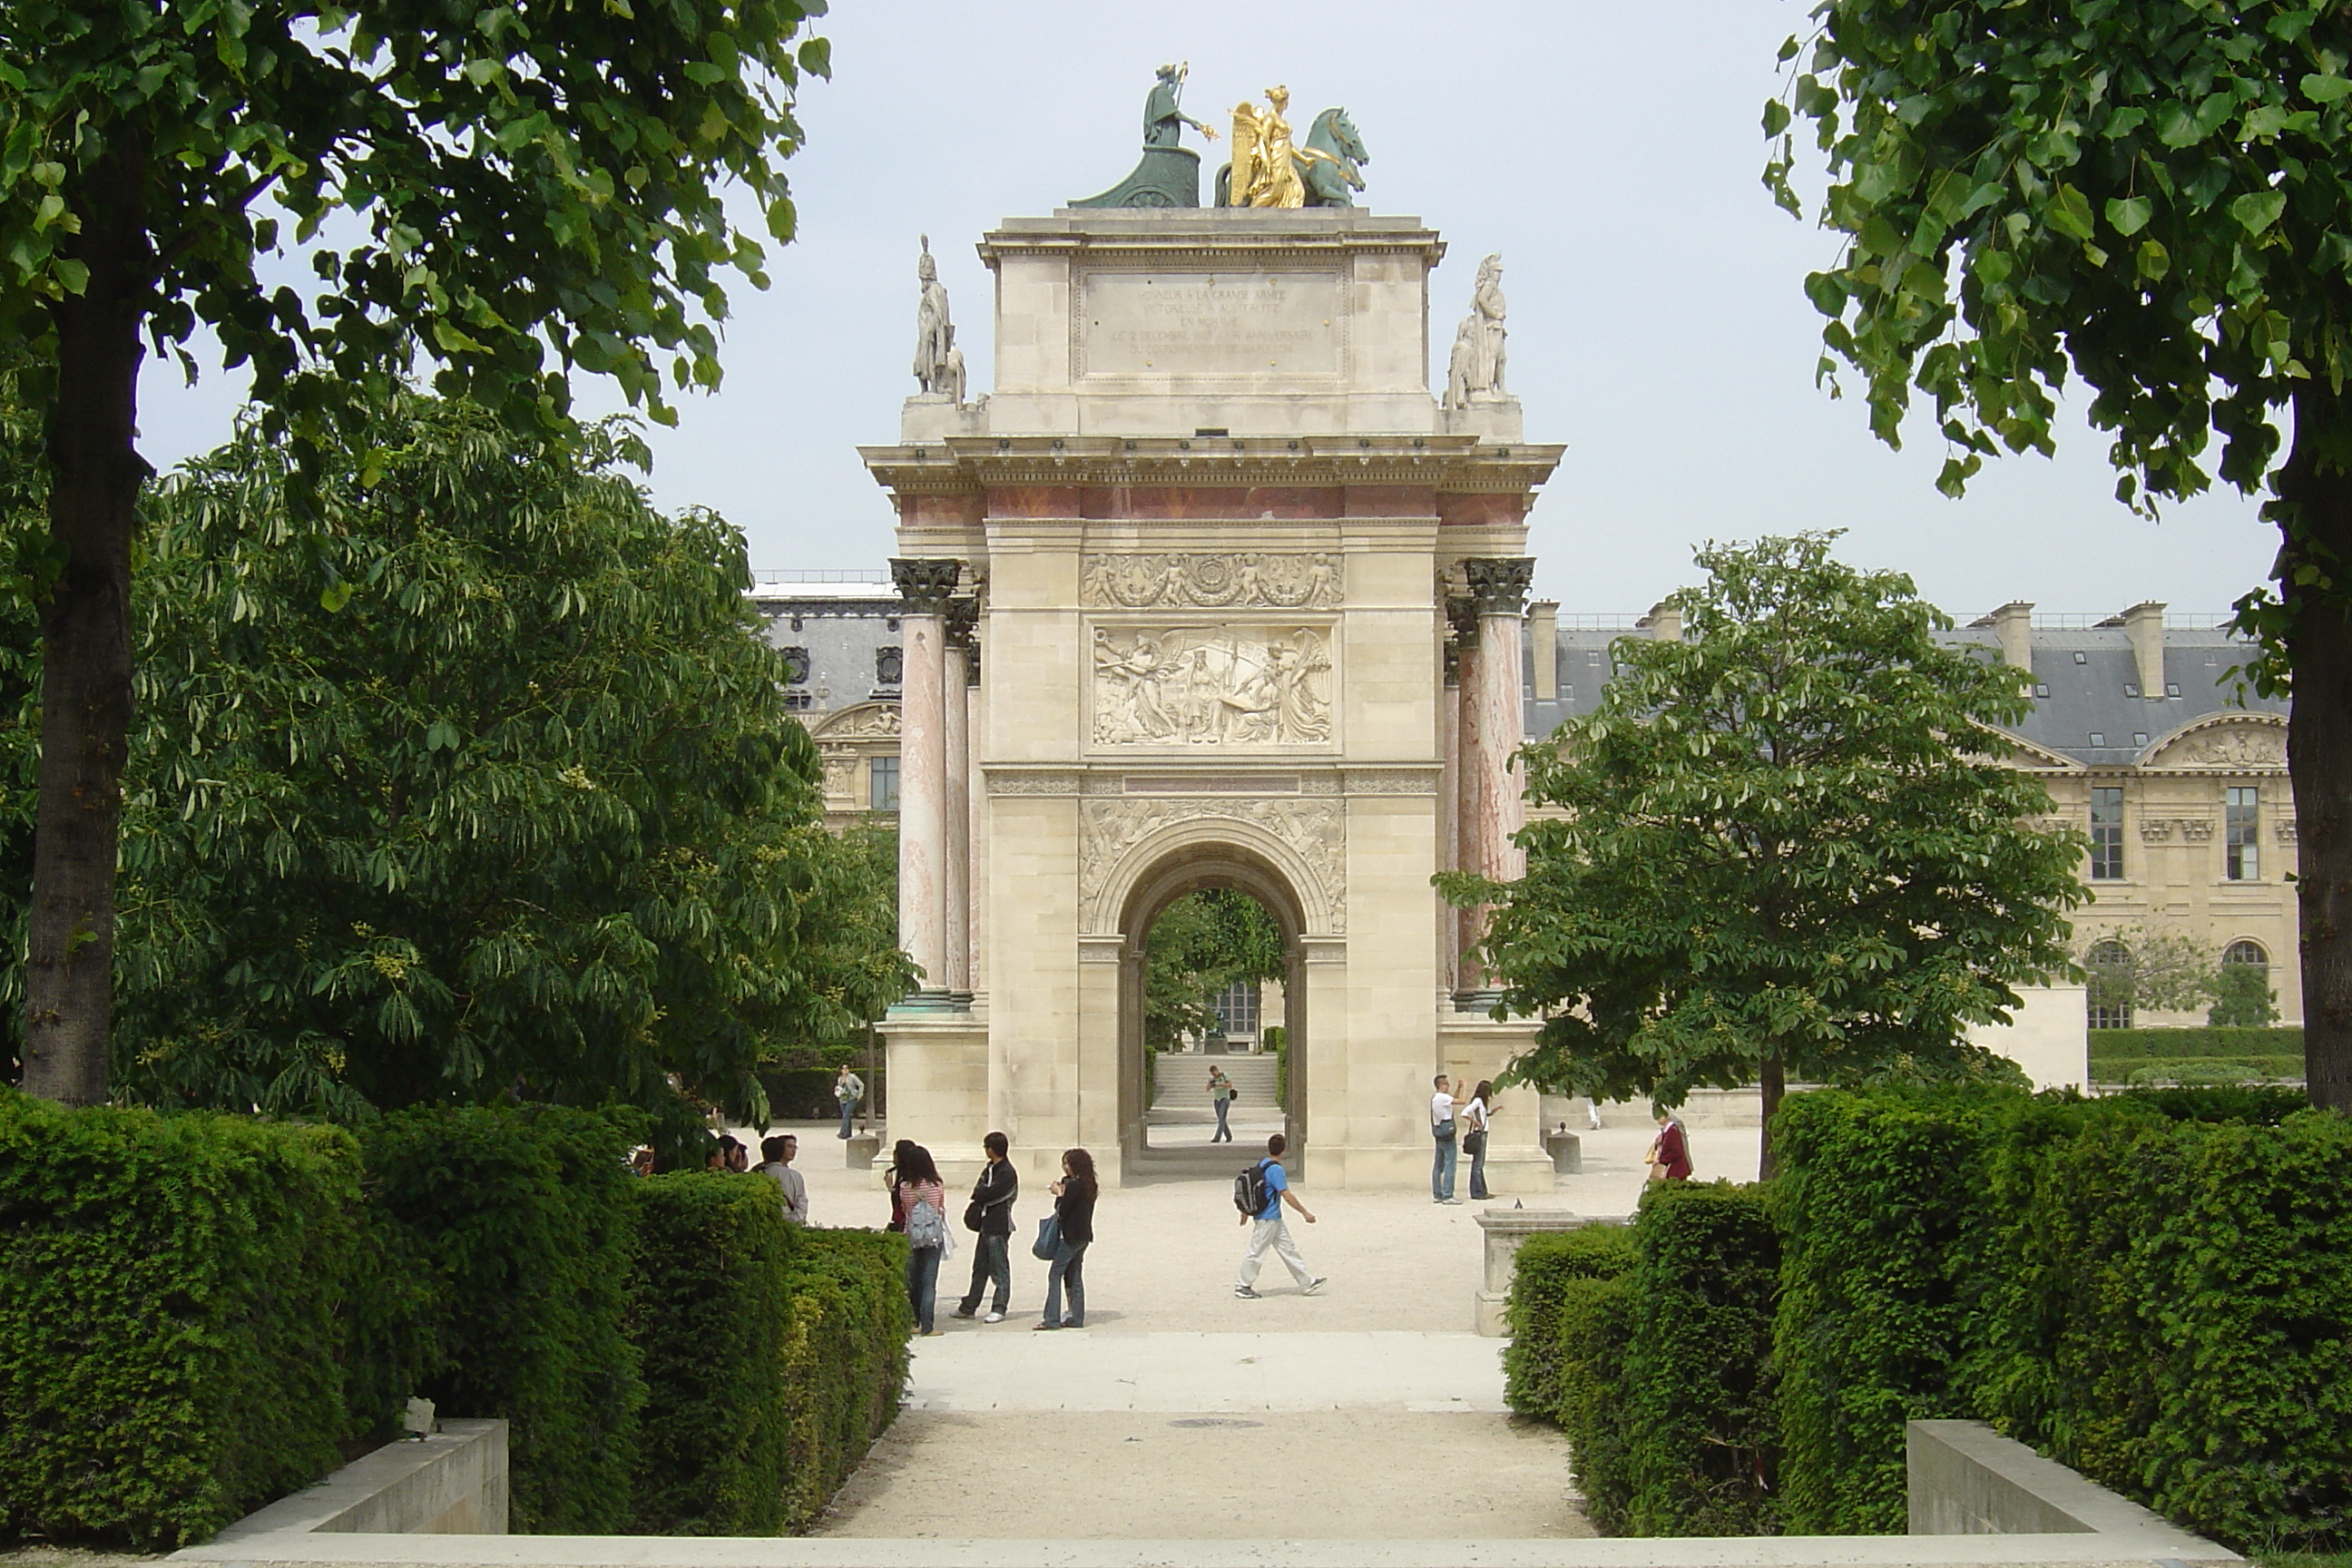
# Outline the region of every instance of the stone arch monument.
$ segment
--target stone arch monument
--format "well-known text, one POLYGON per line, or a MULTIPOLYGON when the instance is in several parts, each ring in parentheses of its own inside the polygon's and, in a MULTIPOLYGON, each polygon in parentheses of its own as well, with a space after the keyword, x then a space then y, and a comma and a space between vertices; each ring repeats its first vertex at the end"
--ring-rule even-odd
MULTIPOLYGON (((950 1163, 973 1160, 987 1130, 1006 1131, 1026 1168, 1043 1174, 1069 1144, 1090 1147, 1108 1179, 1133 1176, 1153 1158, 1141 1139, 1140 963, 1150 921, 1182 892, 1227 886, 1257 896, 1284 930, 1294 1031, 1286 1115, 1303 1170, 1318 1184, 1414 1185, 1426 1178, 1432 1074, 1492 1075, 1528 1041, 1528 1024, 1496 1024, 1461 954, 1478 925, 1438 900, 1431 875, 1454 866, 1515 875, 1522 689, 1518 626, 1528 582, 1527 513, 1562 449, 1523 439, 1518 405, 1496 387, 1447 408, 1429 386, 1429 279, 1446 248, 1421 222, 1350 208, 1255 209, 1079 209, 1003 223, 978 248, 996 279, 994 378, 984 399, 911 398, 897 444, 860 449, 897 509, 904 658, 900 789, 902 937, 926 980, 888 1018, 890 1136, 917 1138, 950 1163)), ((1531 1091, 1507 1096, 1491 1142, 1490 1179, 1498 1193, 1549 1190, 1531 1091)))

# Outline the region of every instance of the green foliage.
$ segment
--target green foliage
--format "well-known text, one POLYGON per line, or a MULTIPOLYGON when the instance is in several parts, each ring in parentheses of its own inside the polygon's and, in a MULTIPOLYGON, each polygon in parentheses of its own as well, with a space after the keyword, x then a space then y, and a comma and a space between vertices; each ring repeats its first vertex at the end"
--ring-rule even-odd
POLYGON ((514 441, 467 406, 400 395, 320 483, 331 534, 312 542, 342 589, 324 603, 287 501, 289 458, 253 430, 166 486, 155 503, 141 589, 140 690, 122 847, 116 1083, 152 1101, 364 1117, 375 1109, 523 1093, 593 1104, 613 1095, 655 1112, 674 1148, 699 1136, 698 1101, 756 1120, 764 1112, 755 1067, 780 1041, 845 1040, 905 989, 912 971, 897 948, 885 835, 829 836, 818 821, 814 749, 782 704, 782 668, 746 609, 741 538, 707 512, 664 519, 615 466, 635 445, 621 426, 592 431, 581 451, 514 441))
POLYGON ((2089 1031, 2088 1036, 2090 1060, 2095 1068, 2112 1060, 2126 1058, 2269 1057, 2302 1054, 2303 1032, 2299 1027, 2269 1028, 2209 1027, 2198 1028, 2142 1028, 2089 1031))
POLYGON ((1627 1531, 1636 1535, 1761 1535, 1780 1532, 1774 1491, 1778 1438, 1770 1346, 1780 1245, 1759 1187, 1718 1184, 1655 1183, 1645 1189, 1635 1227, 1636 1258, 1626 1280, 1628 1325, 1622 1386, 1627 1531))
POLYGON ((1633 1231, 1618 1226, 1591 1226, 1576 1231, 1531 1235, 1518 1252, 1508 1311, 1512 1341, 1504 1352, 1507 1401, 1517 1414, 1555 1421, 1569 1436, 1572 1475, 1587 1517, 1602 1534, 1624 1533, 1629 1493, 1629 1464, 1624 1435, 1623 1358, 1631 1332, 1629 1274, 1637 1255, 1633 1231))
POLYGON ((1285 973, 1283 936, 1272 916, 1255 898, 1234 889, 1210 889, 1174 900, 1156 920, 1148 934, 1144 1028, 1149 1049, 1173 1049, 1184 1037, 1200 1035, 1217 1026, 1214 997, 1233 983, 1277 979, 1285 973))
POLYGON ((163 1119, 142 1110, 65 1110, 0 1088, 0 1539, 35 1530, 55 1538, 101 1536, 159 1551, 203 1539, 254 1507, 333 1469, 346 1428, 343 1380, 336 1355, 352 1268, 360 1164, 347 1135, 206 1114, 163 1119))
POLYGON ((2208 993, 2213 1003, 2207 1015, 2208 1026, 2219 1028, 2263 1028, 2276 1024, 2280 1016, 2277 994, 2270 985, 2267 964, 2221 963, 2210 977, 2208 993))
POLYGON ((2294 1098, 2281 1091, 2174 1092, 2037 1107, 2021 1121, 1995 1163, 1990 1201, 2010 1218, 1996 1237, 1979 1396, 1980 1408, 2013 1436, 2189 1527, 2237 1546, 2340 1546, 2352 1533, 2352 1122, 2325 1112, 2276 1113, 2294 1098), (2256 1120, 2221 1119, 2233 1109, 2256 1120))
POLYGON ((789 1273, 793 1311, 785 1345, 784 1372, 791 1414, 783 1522, 792 1531, 806 1531, 894 1419, 906 1384, 913 1321, 904 1285, 907 1252, 904 1236, 888 1232, 796 1230, 789 1273))
POLYGON ((1708 583, 1680 594, 1688 640, 1622 639, 1612 650, 1619 668, 1593 713, 1565 724, 1554 743, 1522 752, 1529 801, 1559 809, 1523 829, 1528 874, 1507 886, 1454 873, 1438 880, 1457 904, 1496 906, 1483 951, 1506 988, 1503 1010, 1546 1020, 1510 1077, 1561 1092, 1678 1104, 1694 1087, 1746 1085, 1774 1065, 1809 1082, 1854 1082, 1890 1069, 1931 1079, 1984 1071, 1989 1055, 1965 1042, 1969 1025, 2004 1021, 2020 1003, 2015 988, 2068 967, 2063 911, 2080 902, 2080 836, 2031 826, 2051 805, 2038 781, 1992 758, 1985 727, 2019 721, 2028 707, 2019 672, 1934 640, 1948 622, 1896 574, 1863 574, 1832 560, 1830 534, 1699 551, 1708 583))
MULTIPOLYGON (((2168 0, 2125 5, 2031 7, 1939 5, 1928 15, 1869 0, 1826 0, 1808 59, 1766 112, 1766 134, 1779 140, 1766 181, 1794 214, 1792 116, 1812 119, 1832 176, 1821 221, 1852 239, 1834 268, 1807 279, 1807 292, 1825 316, 1823 376, 1841 360, 1865 376, 1873 430, 1895 444, 1914 388, 1929 397, 1951 453, 1938 485, 1956 495, 1989 455, 2053 448, 2053 395, 2071 369, 2092 386, 2091 422, 2112 433, 2120 499, 2195 496, 2210 485, 2209 439, 2223 437, 2219 476, 2249 491, 2263 481, 2281 444, 2278 413, 2317 376, 2340 389, 2352 323, 2352 244, 2342 232, 2352 181, 2339 153, 2352 133, 2352 104, 2343 88, 2352 37, 2340 6, 2282 2, 2239 8, 2168 0)), ((2291 540, 2301 528, 2291 503, 2283 510, 2291 540)))
POLYGON ((2091 1007, 2142 1008, 2171 1012, 2186 1011, 2202 1005, 2212 994, 2219 960, 2212 947, 2176 929, 2134 925, 2099 933, 2083 944, 2080 960, 2086 982, 2086 1001, 2091 1007))
POLYGON ((1905 1421, 1974 1415, 1956 1369, 1975 1337, 1985 1232, 1993 1221, 1984 1199, 1994 1125, 2025 1097, 1948 1089, 1795 1095, 1782 1104, 1774 1132, 1780 1167, 1769 1197, 1783 1248, 1774 1344, 1780 1403, 1781 1524, 1794 1534, 1902 1533, 1906 1527, 1905 1421))
POLYGON ((612 5, 540 11, 458 0, 425 14, 383 0, 323 7, 294 0, 27 0, 9 10, 9 70, 0 93, 0 314, 16 336, 44 331, 47 307, 121 265, 152 280, 144 326, 194 374, 186 345, 203 325, 219 338, 227 365, 249 366, 267 426, 312 442, 333 414, 377 399, 421 356, 434 362, 438 390, 472 398, 520 426, 561 419, 572 368, 613 376, 629 400, 669 422, 662 359, 677 390, 714 386, 725 270, 765 288, 763 249, 730 216, 725 192, 739 189, 781 242, 794 222, 780 163, 802 140, 790 100, 801 73, 829 74, 826 44, 793 36, 820 3, 734 0, 701 6, 612 5), (310 288, 278 288, 257 263, 289 249, 309 257, 310 288), (144 255, 92 254, 90 246, 121 232, 111 202, 129 205, 144 255))
POLYGON ((629 1329, 629 1276, 635 1230, 631 1203, 636 1181, 623 1163, 637 1131, 631 1119, 537 1104, 510 1109, 461 1108, 397 1112, 367 1128, 363 1140, 379 1269, 395 1281, 416 1281, 415 1296, 362 1314, 355 1331, 362 1376, 354 1382, 359 1417, 380 1434, 398 1399, 422 1392, 448 1414, 509 1420, 510 1502, 517 1532, 603 1534, 627 1527, 630 1468, 646 1393, 629 1329))
POLYGON ((2300 1056, 2238 1056, 2217 1058, 2108 1058, 2099 1064, 2099 1080, 2105 1082, 2120 1081, 2134 1087, 2168 1083, 2202 1085, 2254 1082, 2265 1079, 2286 1079, 2303 1077, 2305 1059, 2300 1056))
POLYGON ((777 1533, 782 1523, 792 1394, 782 1373, 790 1306, 787 1261, 793 1244, 773 1183, 761 1176, 683 1171, 638 1183, 640 1239, 632 1326, 648 1393, 632 1479, 634 1533, 752 1535, 777 1533))

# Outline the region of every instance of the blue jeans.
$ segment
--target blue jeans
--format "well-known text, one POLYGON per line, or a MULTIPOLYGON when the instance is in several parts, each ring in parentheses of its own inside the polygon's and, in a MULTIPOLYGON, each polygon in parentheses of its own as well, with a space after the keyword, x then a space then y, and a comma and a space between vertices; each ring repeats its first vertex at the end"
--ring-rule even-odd
POLYGON ((1441 1201, 1454 1197, 1458 1149, 1454 1123, 1450 1121, 1433 1129, 1433 1198, 1441 1201))
POLYGON ((853 1122, 859 1102, 853 1099, 845 1099, 840 1101, 840 1128, 838 1139, 846 1140, 853 1136, 853 1122))
POLYGON ((1232 1134, 1227 1125, 1230 1100, 1221 1096, 1215 1100, 1216 1131, 1211 1142, 1232 1142, 1232 1134))
POLYGON ((1492 1196, 1486 1182, 1484 1164, 1486 1143, 1482 1136, 1478 1147, 1471 1155, 1470 1184, 1470 1196, 1475 1201, 1485 1201, 1492 1196))
POLYGON ((982 1233, 974 1237, 976 1245, 970 1286, 959 1307, 966 1316, 976 1312, 989 1284, 994 1284, 993 1310, 1001 1314, 1008 1309, 1010 1292, 1009 1235, 982 1233))
POLYGON ((1044 1306, 1043 1321, 1070 1327, 1083 1327, 1085 1315, 1085 1297, 1082 1272, 1084 1256, 1090 1243, 1059 1243, 1051 1265, 1044 1306), (1068 1318, 1061 1317, 1063 1288, 1067 1287, 1068 1318))
POLYGON ((909 1301, 914 1312, 918 1332, 928 1333, 933 1329, 937 1282, 941 1253, 939 1246, 911 1248, 907 1268, 907 1285, 909 1301))

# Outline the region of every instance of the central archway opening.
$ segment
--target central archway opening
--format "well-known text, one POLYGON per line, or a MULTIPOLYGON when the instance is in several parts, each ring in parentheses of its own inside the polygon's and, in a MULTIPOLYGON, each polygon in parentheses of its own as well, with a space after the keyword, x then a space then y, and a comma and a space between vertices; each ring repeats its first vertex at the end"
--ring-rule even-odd
POLYGON ((1130 1181, 1192 1179, 1236 1171, 1276 1131, 1290 1138, 1294 1170, 1303 1157, 1305 991, 1300 968, 1302 922, 1296 896, 1280 874, 1247 850, 1223 846, 1193 846, 1174 853, 1140 881, 1124 913, 1120 1010, 1120 1122, 1123 1165, 1130 1181), (1222 1131, 1216 1108, 1220 1098, 1227 1101, 1222 1131))

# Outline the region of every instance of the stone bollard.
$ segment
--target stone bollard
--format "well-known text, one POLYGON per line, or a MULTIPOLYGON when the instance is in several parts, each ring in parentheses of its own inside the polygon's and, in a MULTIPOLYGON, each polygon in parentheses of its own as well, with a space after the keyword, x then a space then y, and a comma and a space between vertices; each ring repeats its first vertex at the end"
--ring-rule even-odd
POLYGON ((1568 1231, 1597 1225, 1629 1225, 1631 1215, 1585 1215, 1557 1209, 1493 1209, 1485 1210, 1475 1216, 1485 1237, 1482 1283, 1474 1297, 1474 1332, 1486 1337, 1505 1337, 1508 1334, 1507 1307, 1515 1274, 1517 1250, 1530 1234, 1568 1231))
POLYGON ((852 1170, 871 1170, 880 1150, 882 1138, 879 1133, 869 1131, 858 1131, 848 1140, 843 1141, 845 1159, 845 1168, 852 1170))

